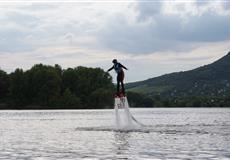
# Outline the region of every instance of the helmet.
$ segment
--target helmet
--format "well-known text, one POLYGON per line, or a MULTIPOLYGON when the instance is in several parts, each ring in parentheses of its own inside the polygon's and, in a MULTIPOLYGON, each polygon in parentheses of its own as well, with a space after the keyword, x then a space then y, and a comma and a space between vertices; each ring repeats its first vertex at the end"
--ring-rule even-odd
POLYGON ((113 61, 113 63, 117 63, 117 59, 113 59, 112 63, 113 61))

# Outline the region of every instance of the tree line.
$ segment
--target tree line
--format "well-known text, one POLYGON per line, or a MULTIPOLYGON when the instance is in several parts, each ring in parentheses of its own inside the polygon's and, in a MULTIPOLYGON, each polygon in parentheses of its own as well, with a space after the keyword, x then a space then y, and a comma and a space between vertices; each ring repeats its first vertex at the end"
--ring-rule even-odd
MULTIPOLYGON (((79 66, 74 68, 62 69, 60 65, 57 64, 54 66, 39 64, 35 64, 31 69, 24 71, 18 68, 12 73, 8 74, 2 70, 0 70, 0 109, 86 109, 109 108, 113 108, 113 102, 114 104, 113 96, 115 89, 111 76, 101 68, 90 68, 79 66)), ((153 100, 150 104, 147 99, 144 99, 142 95, 129 93, 131 101, 134 105, 134 107, 139 106, 137 107, 153 106, 153 100), (141 100, 141 102, 136 100, 136 98, 141 100)))
MULTIPOLYGON (((113 96, 116 89, 112 81, 112 76, 100 68, 89 68, 81 66, 73 68, 62 69, 60 65, 57 64, 53 66, 40 64, 36 64, 30 69, 25 71, 19 68, 9 74, 0 69, 0 109, 100 109, 113 108, 114 100, 113 96)), ((181 96, 169 97, 162 95, 150 95, 127 91, 127 96, 131 107, 230 107, 230 94, 221 95, 187 96, 181 96)))

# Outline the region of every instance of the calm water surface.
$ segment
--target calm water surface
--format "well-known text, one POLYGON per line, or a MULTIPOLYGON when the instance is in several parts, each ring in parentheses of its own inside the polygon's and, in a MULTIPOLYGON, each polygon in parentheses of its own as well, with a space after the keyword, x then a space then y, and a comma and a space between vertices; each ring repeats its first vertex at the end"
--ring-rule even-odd
POLYGON ((55 160, 60 159, 131 159, 154 159, 158 160, 165 159, 171 160, 182 159, 203 159, 224 160, 230 159, 230 109, 224 108, 196 108, 175 108, 171 109, 167 108, 159 108, 157 109, 131 109, 131 111, 138 120, 147 125, 143 130, 134 131, 116 131, 114 124, 114 110, 71 110, 65 111, 61 110, 49 111, 0 111, 0 159, 36 159, 40 160, 47 159, 51 159, 55 160))

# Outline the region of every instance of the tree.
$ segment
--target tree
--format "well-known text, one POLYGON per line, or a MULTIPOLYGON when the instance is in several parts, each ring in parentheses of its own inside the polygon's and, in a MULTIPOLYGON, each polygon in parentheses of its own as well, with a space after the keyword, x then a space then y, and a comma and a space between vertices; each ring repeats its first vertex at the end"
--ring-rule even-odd
POLYGON ((63 107, 67 108, 68 109, 80 109, 82 106, 80 99, 75 95, 71 93, 71 92, 68 88, 66 89, 65 90, 62 97, 62 103, 63 107))
POLYGON ((98 93, 100 92, 94 92, 99 89, 106 90, 111 93, 114 88, 113 84, 112 83, 112 78, 109 74, 105 73, 102 69, 98 68, 88 68, 80 66, 73 69, 69 68, 63 72, 63 87, 65 88, 69 88, 72 93, 81 99, 81 101, 85 108, 91 108, 94 106, 91 102, 93 98, 91 97, 95 97, 95 93, 98 97, 99 95, 100 94, 104 95, 104 92, 98 93))
POLYGON ((26 90, 26 81, 24 73, 22 69, 16 69, 14 73, 11 73, 10 78, 10 96, 11 102, 10 100, 11 105, 12 105, 18 109, 22 109, 22 105, 23 106, 27 104, 26 90))
POLYGON ((41 65, 43 64, 39 64, 34 66, 28 72, 29 82, 30 90, 28 91, 31 99, 31 103, 32 103, 44 106, 53 106, 52 103, 56 103, 55 100, 58 101, 60 97, 61 87, 61 78, 59 75, 59 74, 55 68, 51 66, 41 65))
POLYGON ((101 69, 99 68, 89 68, 80 66, 75 68, 69 68, 64 70, 58 65, 53 66, 40 64, 36 64, 30 69, 24 72, 22 69, 17 69, 12 73, 8 75, 3 71, 0 70, 0 96, 1 94, 0 102, 8 97, 7 102, 16 109, 68 109, 91 108, 108 108, 112 106, 113 101, 112 94, 114 89, 114 85, 112 83, 112 77, 101 69), (10 90, 8 95, 7 90, 10 90), (7 85, 8 80, 9 84, 7 85))
POLYGON ((153 107, 154 105, 154 101, 150 98, 147 96, 143 94, 141 94, 134 92, 127 92, 127 97, 128 95, 129 102, 132 107, 153 107))
POLYGON ((0 70, 0 102, 2 101, 6 101, 4 100, 8 97, 9 91, 9 78, 7 74, 7 73, 2 70, 0 70))
POLYGON ((113 107, 113 95, 112 97, 113 93, 112 90, 104 89, 105 88, 100 88, 92 92, 89 98, 90 98, 88 104, 89 102, 88 108, 111 108, 112 105, 113 107))

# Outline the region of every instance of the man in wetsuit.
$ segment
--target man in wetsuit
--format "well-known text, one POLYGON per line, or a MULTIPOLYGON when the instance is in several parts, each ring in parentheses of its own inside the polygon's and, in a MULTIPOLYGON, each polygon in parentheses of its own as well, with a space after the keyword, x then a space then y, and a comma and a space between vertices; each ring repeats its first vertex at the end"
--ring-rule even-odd
POLYGON ((123 84, 124 76, 124 72, 122 68, 127 69, 125 70, 129 70, 115 59, 112 61, 114 65, 109 69, 108 70, 107 72, 111 71, 113 69, 116 71, 117 75, 117 96, 121 95, 120 94, 120 82, 121 84, 122 90, 121 90, 123 95, 125 95, 124 82, 123 84))

